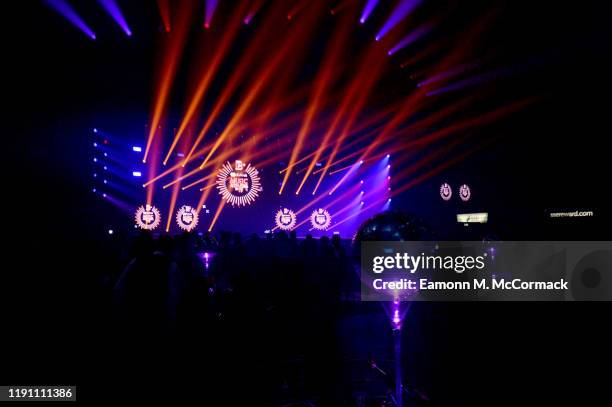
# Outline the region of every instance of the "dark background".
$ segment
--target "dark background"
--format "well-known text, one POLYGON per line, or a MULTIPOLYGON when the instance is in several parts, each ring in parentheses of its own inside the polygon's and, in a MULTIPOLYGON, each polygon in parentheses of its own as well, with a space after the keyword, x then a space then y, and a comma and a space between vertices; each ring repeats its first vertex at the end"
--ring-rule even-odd
MULTIPOLYGON (((77 384, 89 396, 108 391, 120 366, 106 366, 99 361, 110 344, 101 340, 99 320, 102 313, 93 277, 109 250, 117 250, 103 237, 102 218, 108 210, 91 195, 85 172, 89 140, 83 135, 100 116, 133 117, 133 122, 144 123, 150 106, 155 45, 154 36, 160 21, 154 3, 135 1, 120 4, 137 36, 127 41, 112 21, 97 25, 100 39, 93 43, 38 1, 2 4, 3 126, 3 172, 4 254, 1 310, 3 353, 0 374, 3 384, 77 384)), ((486 209, 495 216, 495 232, 501 239, 609 239, 608 147, 612 57, 610 7, 606 2, 495 2, 502 11, 486 46, 498 48, 498 60, 542 59, 528 73, 500 84, 500 93, 523 90, 543 96, 543 101, 517 117, 487 130, 501 138, 495 145, 409 192, 403 199, 410 203, 427 191, 435 191, 444 178, 456 183, 468 177, 481 196, 473 204, 474 209, 486 209), (599 216, 592 222, 551 227, 542 220, 545 208, 593 208, 599 216)), ((582 404, 605 404, 599 397, 611 398, 602 383, 610 360, 609 303, 464 303, 459 304, 417 304, 429 313, 443 313, 442 323, 433 324, 419 340, 431 352, 442 355, 430 369, 445 398, 463 406, 472 402, 493 403, 515 400, 525 403, 575 397, 582 404)), ((93 2, 82 13, 92 22, 108 19, 93 2)), ((477 7, 489 7, 490 2, 475 3, 453 18, 468 18, 477 7)), ((432 2, 431 7, 444 7, 444 2, 432 2)), ((430 209, 435 219, 438 201, 430 209)))

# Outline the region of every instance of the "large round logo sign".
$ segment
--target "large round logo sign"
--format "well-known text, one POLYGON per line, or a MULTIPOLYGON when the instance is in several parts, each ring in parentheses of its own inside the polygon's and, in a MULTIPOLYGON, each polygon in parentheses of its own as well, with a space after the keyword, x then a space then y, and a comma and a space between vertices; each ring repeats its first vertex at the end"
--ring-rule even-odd
POLYGON ((159 210, 155 207, 149 204, 147 204, 138 208, 135 214, 135 219, 136 225, 142 229, 147 230, 153 230, 158 227, 161 221, 161 216, 159 210))
POLYGON ((216 184, 220 194, 225 201, 233 206, 245 206, 251 204, 258 196, 262 189, 260 179, 258 172, 251 164, 245 165, 241 160, 236 160, 233 167, 230 162, 226 162, 222 168, 218 172, 216 184))
POLYGON ((314 211, 313 211, 310 218, 311 222, 313 228, 319 230, 327 230, 331 223, 331 216, 327 210, 320 208, 314 211))
POLYGON ((188 232, 193 230, 197 226, 198 222, 198 214, 196 210, 192 207, 187 205, 183 205, 178 209, 176 216, 176 221, 179 227, 183 230, 188 232))
POLYGON ((276 213, 275 220, 276 226, 282 230, 291 230, 296 224, 297 218, 294 212, 287 208, 283 208, 276 213))

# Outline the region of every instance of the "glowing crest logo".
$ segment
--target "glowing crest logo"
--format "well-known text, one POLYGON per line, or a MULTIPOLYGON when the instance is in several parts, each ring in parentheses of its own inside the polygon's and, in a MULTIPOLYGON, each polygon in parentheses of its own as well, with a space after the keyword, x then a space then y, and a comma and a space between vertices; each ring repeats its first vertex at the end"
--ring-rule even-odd
POLYGON ((136 225, 142 229, 147 230, 153 230, 158 227, 161 221, 161 216, 159 210, 155 207, 149 204, 147 204, 138 208, 135 214, 136 225))
POLYGON ((464 202, 469 200, 471 196, 471 191, 468 185, 464 184, 460 187, 459 191, 459 195, 462 201, 464 201, 464 202))
POLYGON ((278 228, 282 230, 291 230, 296 224, 297 218, 294 212, 287 208, 283 208, 277 212, 275 218, 275 222, 278 228))
POLYGON ((314 211, 313 211, 310 218, 311 222, 313 228, 319 230, 327 230, 331 223, 331 216, 327 210, 320 208, 314 211))
POLYGON ((183 205, 177 212, 176 217, 176 221, 179 227, 183 230, 188 232, 193 230, 197 226, 198 222, 198 214, 196 210, 192 207, 187 205, 183 205))
POLYGON ((241 160, 236 160, 233 168, 230 162, 226 162, 222 168, 218 172, 216 184, 220 194, 225 201, 233 206, 244 206, 252 203, 258 196, 262 189, 257 170, 249 164, 245 168, 245 164, 241 160))
POLYGON ((447 183, 443 183, 440 188, 440 195, 443 200, 447 201, 451 199, 452 195, 452 190, 449 184, 447 183))

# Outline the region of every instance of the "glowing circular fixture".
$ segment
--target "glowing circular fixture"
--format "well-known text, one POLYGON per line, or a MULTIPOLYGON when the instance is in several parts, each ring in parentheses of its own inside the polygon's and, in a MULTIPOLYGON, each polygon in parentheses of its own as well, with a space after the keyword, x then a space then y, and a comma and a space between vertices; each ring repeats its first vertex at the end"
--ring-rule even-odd
POLYGON ((461 199, 461 200, 465 202, 469 200, 471 196, 471 191, 468 185, 467 184, 463 184, 459 189, 459 195, 461 199))
POLYGON ((443 183, 440 188, 440 195, 443 200, 447 201, 451 199, 452 195, 452 189, 448 183, 443 183))
POLYGON ((297 220, 296 214, 291 210, 287 208, 283 208, 277 212, 275 218, 275 222, 278 228, 282 230, 290 230, 294 228, 296 224, 297 220))
POLYGON ((245 168, 245 164, 241 160, 236 160, 233 167, 229 161, 224 164, 222 168, 218 171, 216 184, 220 194, 225 201, 233 206, 245 206, 251 204, 259 195, 262 190, 260 179, 257 169, 249 164, 245 168))
POLYGON ((319 230, 327 230, 331 224, 331 216, 327 210, 320 208, 314 211, 313 211, 310 218, 311 222, 313 228, 319 230))
POLYGON ((193 207, 186 205, 182 205, 179 209, 176 214, 176 221, 179 227, 183 230, 188 232, 194 230, 198 223, 198 212, 193 207))
POLYGON ((135 214, 136 225, 142 229, 147 230, 153 230, 158 227, 161 221, 161 216, 159 210, 155 207, 149 204, 147 204, 138 208, 135 214))

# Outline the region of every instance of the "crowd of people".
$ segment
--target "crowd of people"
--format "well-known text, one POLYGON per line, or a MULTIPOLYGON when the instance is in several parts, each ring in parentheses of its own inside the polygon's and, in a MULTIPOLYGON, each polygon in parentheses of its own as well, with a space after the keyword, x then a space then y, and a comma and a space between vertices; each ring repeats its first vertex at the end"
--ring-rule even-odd
MULTIPOLYGON (((216 349, 214 356, 231 359, 242 367, 256 368, 261 374, 249 375, 250 389, 264 399, 300 399, 309 394, 318 399, 334 400, 349 375, 342 374, 341 349, 338 333, 341 318, 351 313, 347 304, 355 304, 359 297, 359 281, 355 260, 351 253, 351 242, 337 235, 315 239, 310 235, 298 240, 295 233, 281 232, 260 237, 254 234, 245 239, 240 234, 223 232, 218 235, 187 233, 173 237, 166 235, 155 237, 150 232, 143 232, 135 237, 125 259, 122 272, 111 280, 112 327, 135 344, 155 338, 162 338, 190 351, 188 357, 194 361, 205 357, 210 364, 210 349, 216 349)), ((216 360, 217 366, 228 367, 228 360, 216 360)))
POLYGON ((116 267, 99 267, 117 270, 103 278, 108 305, 107 328, 100 331, 111 345, 102 363, 128 365, 119 373, 127 383, 134 374, 150 374, 153 381, 169 374, 182 386, 193 379, 218 393, 259 401, 256 405, 356 405, 392 405, 394 349, 390 344, 392 329, 390 320, 380 302, 360 302, 359 245, 360 240, 389 240, 419 237, 423 225, 413 219, 388 214, 374 218, 351 239, 343 239, 338 235, 298 238, 295 232, 281 232, 243 237, 237 233, 185 233, 174 236, 143 231, 132 237, 116 267))
POLYGON ((295 233, 280 232, 261 238, 255 233, 244 240, 240 234, 223 232, 216 238, 209 233, 202 235, 185 233, 175 237, 164 235, 154 238, 150 232, 143 232, 135 238, 125 260, 125 267, 113 283, 112 293, 113 303, 122 319, 132 319, 139 323, 160 324, 160 328, 168 324, 178 324, 196 309, 198 314, 208 312, 220 306, 221 313, 225 308, 213 302, 221 302, 220 298, 231 297, 239 301, 246 296, 251 304, 256 301, 265 307, 273 305, 286 294, 297 297, 307 294, 337 300, 351 294, 350 290, 358 290, 357 279, 353 259, 350 255, 350 242, 342 241, 338 235, 316 239, 309 235, 299 242, 295 233))

